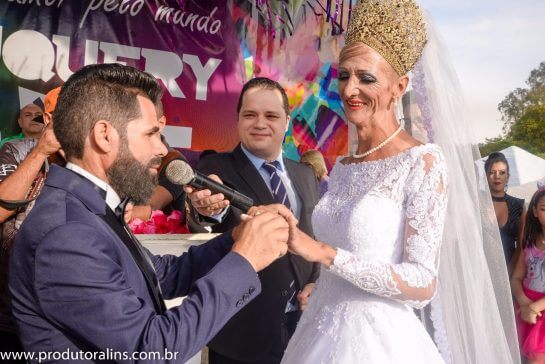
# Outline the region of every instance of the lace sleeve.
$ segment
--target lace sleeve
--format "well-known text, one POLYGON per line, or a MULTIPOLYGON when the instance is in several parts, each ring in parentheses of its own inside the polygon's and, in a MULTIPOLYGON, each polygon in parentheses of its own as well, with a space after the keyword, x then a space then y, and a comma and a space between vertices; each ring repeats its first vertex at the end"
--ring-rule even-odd
POLYGON ((433 298, 439 263, 439 254, 447 203, 447 180, 446 167, 442 154, 438 151, 433 151, 425 154, 418 160, 407 183, 406 189, 407 193, 405 209, 406 224, 403 262, 396 264, 364 260, 361 256, 339 249, 330 270, 364 290, 377 295, 394 299, 417 308, 423 307, 433 298))

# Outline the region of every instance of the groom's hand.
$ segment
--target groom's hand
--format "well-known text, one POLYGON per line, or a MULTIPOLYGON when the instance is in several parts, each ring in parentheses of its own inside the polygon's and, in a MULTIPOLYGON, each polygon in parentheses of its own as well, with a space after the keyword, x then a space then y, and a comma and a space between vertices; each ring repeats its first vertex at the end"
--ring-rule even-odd
POLYGON ((297 226, 298 221, 293 214, 290 209, 288 209, 285 205, 281 204, 272 204, 268 205, 255 206, 251 207, 246 214, 242 216, 243 219, 247 218, 251 218, 260 214, 264 212, 269 212, 277 214, 283 217, 287 221, 290 226, 297 226))
POLYGON ((235 241, 232 251, 237 253, 246 258, 257 272, 263 269, 280 257, 286 254, 287 250, 287 242, 289 238, 289 226, 284 216, 270 209, 262 208, 263 209, 254 211, 254 217, 246 216, 241 223, 234 229, 232 234, 235 241))

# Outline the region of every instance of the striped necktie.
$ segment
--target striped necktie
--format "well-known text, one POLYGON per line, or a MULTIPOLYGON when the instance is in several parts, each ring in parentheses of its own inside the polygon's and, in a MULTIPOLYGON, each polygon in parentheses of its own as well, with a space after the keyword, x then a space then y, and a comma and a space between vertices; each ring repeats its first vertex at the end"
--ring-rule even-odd
MULTIPOLYGON (((280 177, 278 172, 280 164, 277 160, 272 162, 264 162, 262 166, 269 174, 270 176, 271 191, 276 202, 283 204, 288 208, 291 208, 290 202, 287 193, 285 186, 280 177)), ((299 310, 298 302, 296 296, 298 289, 295 280, 292 280, 289 287, 285 293, 288 298, 285 309, 285 313, 291 312, 299 310)))
POLYGON ((270 176, 271 191, 276 202, 283 204, 287 207, 291 208, 290 202, 288 197, 286 188, 279 175, 278 170, 280 165, 278 161, 273 161, 271 162, 264 162, 262 166, 269 174, 270 176))

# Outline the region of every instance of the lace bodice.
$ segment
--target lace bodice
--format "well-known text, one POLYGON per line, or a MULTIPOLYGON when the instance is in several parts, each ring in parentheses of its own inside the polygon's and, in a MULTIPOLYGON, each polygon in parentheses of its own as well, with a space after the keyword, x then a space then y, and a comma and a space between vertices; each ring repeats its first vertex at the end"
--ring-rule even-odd
POLYGON ((338 161, 332 171, 328 192, 316 207, 313 217, 313 226, 317 238, 337 248, 337 255, 329 271, 363 290, 378 296, 394 299, 415 307, 424 307, 434 295, 439 261, 439 252, 443 229, 447 202, 447 178, 446 167, 441 151, 436 145, 427 144, 412 148, 388 159, 344 165, 338 161))

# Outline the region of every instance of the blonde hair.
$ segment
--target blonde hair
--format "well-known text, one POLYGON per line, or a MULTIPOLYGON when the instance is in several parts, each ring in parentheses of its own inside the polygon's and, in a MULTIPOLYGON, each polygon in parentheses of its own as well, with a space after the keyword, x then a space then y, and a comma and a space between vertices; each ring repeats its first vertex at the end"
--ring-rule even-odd
POLYGON ((317 150, 308 150, 301 155, 300 162, 309 165, 313 169, 315 173, 317 178, 321 178, 327 174, 327 168, 322 154, 317 150))

